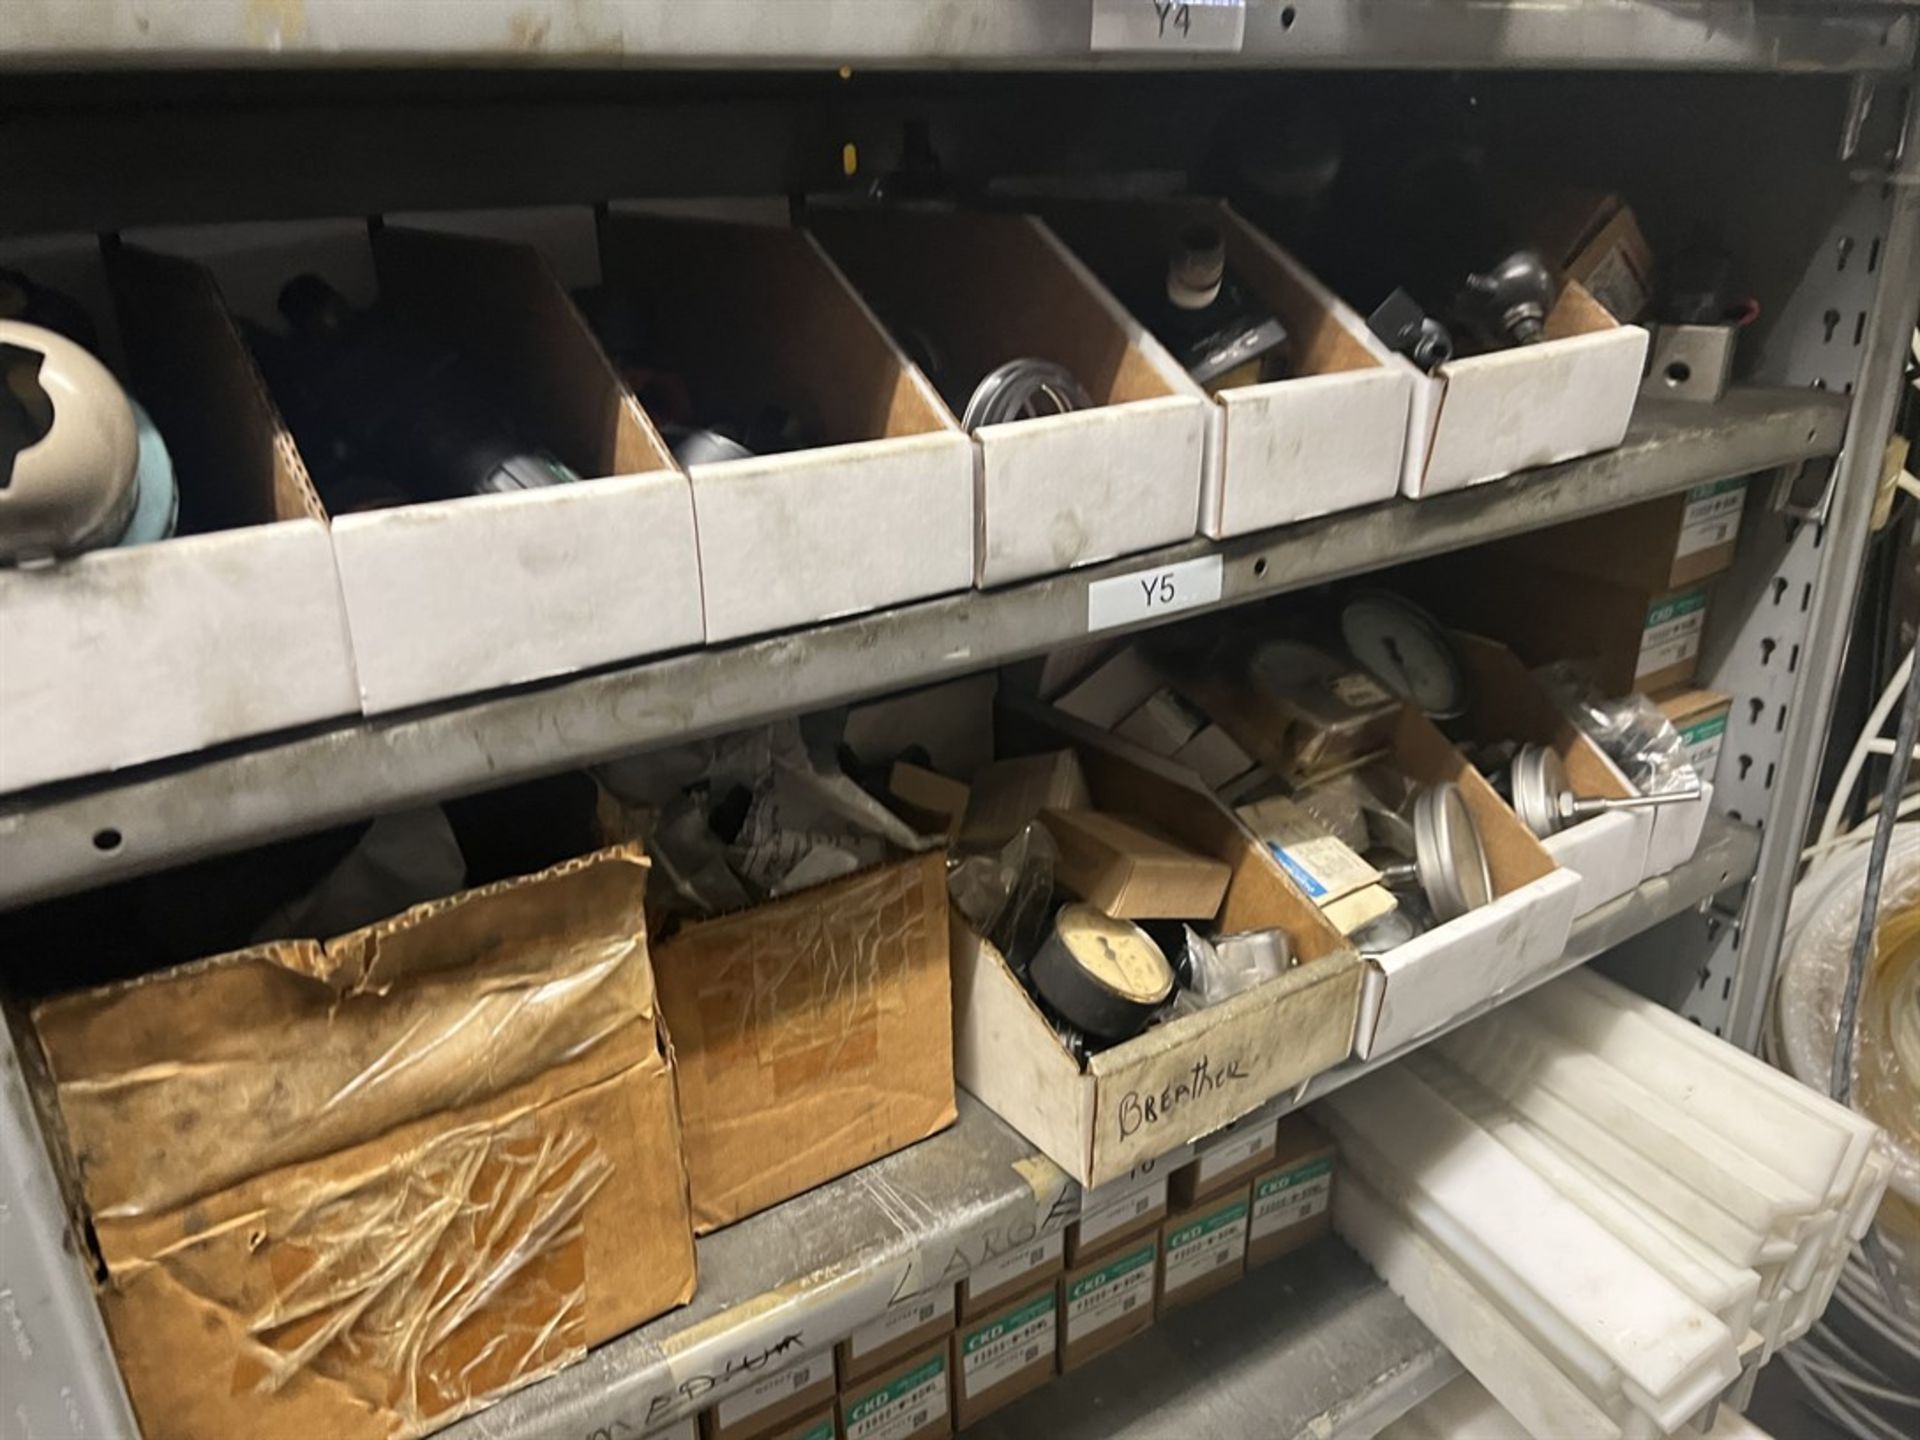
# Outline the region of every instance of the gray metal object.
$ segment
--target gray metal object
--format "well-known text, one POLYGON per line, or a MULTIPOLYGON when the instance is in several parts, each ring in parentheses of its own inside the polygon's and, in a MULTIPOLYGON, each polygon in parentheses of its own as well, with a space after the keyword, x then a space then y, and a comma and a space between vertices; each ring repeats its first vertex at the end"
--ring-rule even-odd
POLYGON ((1729 9, 1710 0, 1483 0, 1465 11, 1456 0, 1250 0, 1241 48, 1207 53, 1093 52, 1090 0, 781 0, 774 6, 728 3, 689 5, 666 0, 464 0, 460 4, 368 5, 362 0, 312 0, 273 6, 254 0, 102 0, 91 4, 0 6, 0 54, 8 65, 361 64, 402 60, 443 64, 813 68, 901 66, 1163 68, 1169 65, 1214 67, 1623 68, 1897 71, 1912 63, 1915 17, 1885 4, 1809 5, 1763 0, 1729 9))
POLYGON ((1267 1440, 1367 1440, 1461 1373, 1458 1363, 1352 1251, 1332 1237, 1259 1269, 1206 1302, 1175 1311, 1138 1337, 966 1431, 971 1440, 1188 1440, 1192 1437, 1263 1437, 1267 1440))
POLYGON ((1731 380, 1739 332, 1738 327, 1701 325, 1657 325, 1652 328, 1648 374, 1642 385, 1642 394, 1696 402, 1714 402, 1724 394, 1731 380))
POLYGON ((137 1432, 73 1230, 38 1130, 35 1110, 10 1026, 0 1021, 0 1333, 0 1436, 5 1440, 134 1440, 137 1432))
POLYGON ((1436 921, 1443 924, 1487 903, 1493 894, 1487 859, 1477 826, 1456 785, 1445 783, 1425 787, 1414 800, 1413 819, 1417 875, 1436 921))
MULTIPOLYGON (((1068 1223, 1078 1214, 1080 1190, 1036 1148, 963 1092, 959 1120, 949 1131, 697 1242, 701 1282, 693 1303, 595 1350, 585 1360, 441 1433, 448 1440, 631 1440, 743 1387, 781 1362, 832 1343, 897 1298, 958 1278, 972 1267, 1068 1223)), ((1419 1386, 1451 1377, 1425 1371, 1446 1355, 1362 1265, 1322 1292, 1310 1267, 1298 1276, 1285 1264, 1271 1272, 1294 1288, 1296 1317, 1280 1329, 1259 1332, 1277 1351, 1272 1365, 1246 1371, 1232 1409, 1262 1403, 1312 1426, 1317 1416, 1330 1416, 1329 1434, 1367 1435, 1424 1396, 1419 1386), (1353 1344, 1360 1330, 1378 1326, 1383 1350, 1353 1344), (1331 1327, 1320 1344, 1306 1318, 1318 1311, 1331 1327), (1379 1386, 1412 1386, 1377 1394, 1379 1386)), ((1745 878, 1758 847, 1752 830, 1711 819, 1695 858, 1580 919, 1563 959, 1523 989, 1584 962, 1621 939, 1690 909, 1745 878)), ((1415 1047, 1389 1057, 1344 1065, 1309 1082, 1297 1105, 1348 1082, 1415 1047)), ((1097 1407, 1092 1416, 1105 1425, 1150 1423, 1151 1417, 1097 1407)), ((1179 1433, 1293 1434, 1287 1427, 1245 1429, 1236 1424, 1179 1433)), ((1255 1279, 1244 1299, 1270 1308, 1272 1296, 1255 1279)), ((1436 1027, 1420 1044, 1474 1017, 1436 1027)))
MULTIPOLYGON (((1736 698, 1716 783, 1716 808, 1766 823, 1766 844, 1750 900, 1736 924, 1722 925, 1674 1001, 1683 1012, 1748 1050, 1757 1044, 1815 792, 1859 582, 1884 447, 1898 400, 1901 369, 1920 305, 1920 187, 1866 174, 1803 288, 1794 332, 1781 336, 1768 378, 1812 382, 1855 397, 1846 449, 1838 459, 1827 520, 1744 540, 1740 565, 1719 584, 1715 606, 1740 618, 1709 634, 1701 678, 1736 698)), ((1920 105, 1909 108, 1896 153, 1920 154, 1920 105)))
POLYGON ((1517 815, 1537 837, 1547 838, 1577 821, 1620 810, 1656 808, 1662 805, 1700 800, 1703 792, 1698 783, 1683 789, 1621 797, 1580 797, 1573 793, 1558 753, 1545 745, 1527 744, 1518 749, 1511 764, 1512 805, 1517 815))
POLYGON ((998 366, 980 381, 964 407, 960 426, 969 433, 981 427, 1050 415, 1064 414, 1091 407, 1092 402, 1084 387, 1067 369, 1051 361, 1021 357, 998 366))
POLYGON ((1737 389, 1713 407, 1643 401, 1620 449, 1420 502, 1397 501, 1215 544, 1198 541, 989 593, 967 593, 737 645, 679 656, 401 717, 357 722, 152 768, 123 778, 17 797, 0 808, 0 905, 24 903, 416 803, 466 793, 813 708, 953 676, 1047 651, 1086 636, 1088 585, 1217 552, 1225 560, 1220 606, 1235 605, 1768 468, 1839 449, 1847 406, 1840 397, 1807 391, 1737 389))

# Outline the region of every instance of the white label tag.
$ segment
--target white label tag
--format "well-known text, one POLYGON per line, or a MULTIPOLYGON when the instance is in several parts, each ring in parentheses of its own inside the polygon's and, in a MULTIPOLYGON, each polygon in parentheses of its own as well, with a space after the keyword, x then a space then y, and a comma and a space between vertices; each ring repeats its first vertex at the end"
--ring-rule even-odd
POLYGON ((1092 1247, 1105 1237, 1122 1232, 1130 1225, 1152 1213, 1166 1203, 1167 1181, 1163 1178, 1138 1190, 1082 1210, 1078 1243, 1083 1249, 1092 1247))
POLYGON ((1693 591, 1662 602, 1649 609, 1635 668, 1636 679, 1698 656, 1706 613, 1707 599, 1705 591, 1693 591))
POLYGON ((1174 1291, 1219 1269, 1238 1264, 1244 1256, 1247 1237, 1248 1206, 1244 1201, 1193 1224, 1180 1227, 1169 1232, 1164 1264, 1164 1284, 1167 1291, 1174 1291))
POLYGON ((1249 1237, 1256 1241, 1308 1220, 1326 1209, 1330 1198, 1333 1166, 1331 1159, 1321 1158, 1265 1179, 1256 1185, 1249 1237))
POLYGON ((716 1408, 717 1423, 722 1427, 730 1426, 804 1391, 831 1372, 830 1362, 826 1356, 815 1356, 791 1366, 775 1375, 758 1382, 744 1391, 719 1402, 716 1408))
POLYGON ((1221 556, 1211 555, 1151 570, 1145 570, 1092 583, 1087 591, 1088 631, 1096 631, 1215 603, 1222 596, 1223 564, 1221 556))
POLYGON ((1060 1257, 1063 1249, 1064 1232, 1057 1231, 1025 1247, 975 1268, 968 1276, 969 1295, 976 1297, 990 1293, 1060 1257))
POLYGON ((1135 1250, 1107 1262, 1100 1270, 1068 1284, 1066 1295, 1066 1338, 1069 1345, 1144 1308, 1152 1308, 1155 1246, 1150 1240, 1135 1250))
POLYGON ((1274 1119, 1235 1131, 1210 1144, 1202 1142, 1204 1147, 1196 1165, 1196 1183, 1203 1186, 1276 1144, 1278 1120, 1274 1119))
POLYGON ((849 1354, 856 1359, 864 1357, 903 1335, 931 1324, 936 1317, 952 1315, 955 1292, 950 1284, 921 1296, 910 1297, 893 1304, 877 1319, 855 1331, 849 1338, 849 1354))
POLYGON ((947 1413, 948 1383, 944 1358, 936 1355, 914 1371, 848 1405, 846 1417, 847 1440, 905 1440, 947 1413))
POLYGON ((1015 1311, 961 1335, 961 1381, 965 1395, 975 1398, 1041 1361, 1043 1356, 1050 1358, 1055 1348, 1056 1303, 1054 1289, 1049 1289, 1015 1311))
POLYGON ((1745 501, 1746 483, 1743 478, 1695 487, 1687 492, 1674 557, 1680 558, 1730 542, 1737 536, 1745 501))
POLYGON ((1240 51, 1244 43, 1246 0, 1093 0, 1091 46, 1092 51, 1240 51))

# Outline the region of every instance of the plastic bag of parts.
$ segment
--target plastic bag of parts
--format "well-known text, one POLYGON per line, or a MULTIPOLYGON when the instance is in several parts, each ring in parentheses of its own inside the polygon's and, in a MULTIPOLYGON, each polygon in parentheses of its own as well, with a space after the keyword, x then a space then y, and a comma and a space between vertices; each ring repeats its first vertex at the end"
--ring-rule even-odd
POLYGON ((1210 941, 1185 925, 1185 953, 1175 966, 1181 994, 1201 1008, 1217 1005, 1263 981, 1283 974, 1293 961, 1292 939, 1284 930, 1273 928, 1227 934, 1210 941))
POLYGON ((1024 983, 1030 961, 1044 938, 1052 918, 1055 869, 1059 852, 1049 832, 1039 822, 1030 822, 999 851, 961 857, 948 870, 949 897, 976 933, 989 939, 1024 983))
POLYGON ((1697 788, 1700 778, 1685 758, 1685 745, 1672 723, 1646 696, 1636 693, 1612 699, 1603 698, 1583 670, 1572 662, 1554 662, 1535 673, 1566 715, 1612 760, 1643 795, 1697 788))
MULTIPOLYGON (((1882 883, 1877 940, 1868 958, 1859 1003, 1850 1105, 1884 1129, 1894 1157, 1894 1170, 1878 1221, 1902 1260, 1912 1303, 1920 1307, 1920 823, 1897 824, 1882 883)), ((1831 1074, 1840 1008, 1864 891, 1869 847, 1863 843, 1818 867, 1798 886, 1789 920, 1775 1000, 1774 1021, 1786 1069, 1802 1082, 1826 1094, 1831 1074)))
POLYGON ((788 721, 602 766, 595 774, 615 805, 603 808, 603 825, 618 832, 609 838, 642 840, 662 878, 654 899, 669 913, 705 917, 793 893, 862 870, 900 853, 917 853, 932 845, 839 770, 830 743, 810 743, 799 722, 788 721))

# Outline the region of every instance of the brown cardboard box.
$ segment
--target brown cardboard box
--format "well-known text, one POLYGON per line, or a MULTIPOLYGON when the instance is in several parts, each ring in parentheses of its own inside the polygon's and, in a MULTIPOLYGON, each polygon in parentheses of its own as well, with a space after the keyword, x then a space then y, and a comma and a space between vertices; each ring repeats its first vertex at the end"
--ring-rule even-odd
POLYGON ((770 1436, 766 1440, 836 1440, 837 1426, 835 1410, 831 1404, 826 1408, 806 1416, 785 1429, 770 1436))
POLYGON ((701 1234, 756 1212, 935 1133, 955 1120, 947 903, 944 855, 933 853, 887 864, 728 916, 689 924, 658 947, 656 961, 661 1005, 674 1038, 687 1160, 696 1228, 701 1234))
POLYGON ((1172 1175, 1169 1182, 1170 1210, 1188 1210, 1212 1195, 1245 1182, 1272 1162, 1276 1140, 1277 1120, 1269 1115, 1263 1119, 1257 1112, 1196 1143, 1196 1157, 1172 1175))
POLYGON ((1115 917, 1199 920, 1213 916, 1220 907, 1231 873, 1226 863, 1184 848, 1125 818, 1091 810, 1064 811, 1048 810, 1041 815, 1059 851, 1054 875, 1058 885, 1115 917))
POLYGON ((1562 659, 1586 662, 1604 694, 1646 693, 1689 682, 1695 674, 1710 596, 1705 585, 1678 590, 1629 584, 1528 563, 1507 554, 1476 551, 1402 571, 1404 590, 1428 604, 1443 621, 1505 642, 1531 667, 1562 659))
POLYGON ((106 1277, 100 1305, 147 1439, 394 1440, 435 1430, 692 1296, 695 1269, 670 1051, 657 1021, 643 907, 648 866, 637 851, 616 849, 426 905, 331 941, 281 941, 40 1004, 34 1015, 106 1277))
POLYGON ((961 844, 970 849, 993 849, 1005 844, 1046 809, 1067 810, 1086 808, 1091 803, 1086 781, 1073 751, 1061 750, 998 761, 982 770, 973 781, 967 810, 961 828, 961 844))
POLYGON ((1160 1232, 1151 1230, 1130 1237, 1089 1257, 1065 1274, 1062 1282, 1060 1313, 1060 1369, 1066 1374, 1151 1326, 1154 1316, 1160 1232))
POLYGON ((944 1339, 934 1347, 918 1352, 891 1368, 841 1390, 838 1405, 841 1440, 938 1440, 953 1433, 949 1345, 944 1339))
POLYGON ((1282 1119, 1274 1165, 1252 1181, 1247 1263, 1250 1268, 1288 1254, 1330 1230, 1331 1222, 1330 1202, 1337 1154, 1331 1138, 1304 1115, 1288 1115, 1282 1119))
POLYGON ((1018 1296, 1029 1292, 1045 1280, 1060 1273, 1064 1265, 1064 1231, 1054 1231, 978 1266, 959 1282, 958 1315, 963 1324, 995 1310, 1018 1296))
POLYGON ((844 1392, 857 1382, 923 1349, 954 1329, 956 1287, 948 1283, 928 1292, 895 1301, 878 1318, 859 1328, 835 1347, 840 1388, 844 1392))
POLYGON ((1146 1230, 1156 1230, 1168 1211, 1168 1181, 1165 1175, 1141 1184, 1116 1183, 1103 1189, 1121 1192, 1104 1196, 1101 1191, 1083 1192, 1080 1218, 1067 1227, 1065 1246, 1065 1264, 1073 1268, 1146 1230))
POLYGON ((922 835, 945 835, 950 842, 957 837, 968 804, 969 787, 962 782, 909 762, 896 761, 889 772, 889 792, 896 810, 922 835))
POLYGON ((961 1323, 952 1339, 952 1365, 956 1427, 962 1430, 1047 1382, 1058 1373, 1058 1282, 1056 1278, 978 1319, 961 1323))
POLYGON ((1617 194, 1567 189, 1550 195, 1536 208, 1527 230, 1549 261, 1569 278, 1582 284, 1617 320, 1635 322, 1652 301, 1655 279, 1653 255, 1630 206, 1617 194))
POLYGON ((1655 703, 1679 732, 1687 760, 1705 782, 1713 783, 1725 737, 1732 700, 1730 696, 1709 689, 1683 687, 1654 696, 1655 703))
POLYGON ((1203 1201, 1191 1209, 1171 1211, 1160 1231, 1159 1313, 1211 1294, 1239 1279, 1245 1270, 1250 1187, 1244 1184, 1203 1201))
POLYGON ((799 1361, 718 1402, 701 1416, 702 1440, 751 1440, 780 1433, 822 1410, 830 1412, 836 1393, 835 1363, 831 1351, 823 1351, 799 1361))
POLYGON ((1682 589, 1726 571, 1733 562, 1747 490, 1745 477, 1697 485, 1683 492, 1538 531, 1497 544, 1496 552, 1546 567, 1657 591, 1682 589))

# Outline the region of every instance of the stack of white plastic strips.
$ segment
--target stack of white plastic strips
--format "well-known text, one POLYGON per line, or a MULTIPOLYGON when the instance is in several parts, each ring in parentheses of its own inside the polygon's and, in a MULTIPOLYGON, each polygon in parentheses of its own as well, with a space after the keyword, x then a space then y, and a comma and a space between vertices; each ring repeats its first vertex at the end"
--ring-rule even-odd
MULTIPOLYGON (((1471 1375, 1461 1375, 1402 1417, 1379 1432, 1377 1440, 1530 1440, 1528 1433, 1471 1375)), ((1772 1440, 1767 1433, 1728 1407, 1719 1407, 1711 1427, 1701 1429, 1689 1426, 1676 1433, 1684 1440, 1772 1440)))
POLYGON ((1526 1432, 1555 1440, 1641 1440, 1711 1427, 1721 1398, 1743 1409, 1756 1371, 1780 1345, 1803 1334, 1826 1306, 1850 1247, 1871 1222, 1890 1170, 1873 1124, 1655 1004, 1589 973, 1576 972, 1331 1095, 1320 1108, 1342 1145, 1345 1172, 1335 1194, 1335 1225, 1526 1432))

